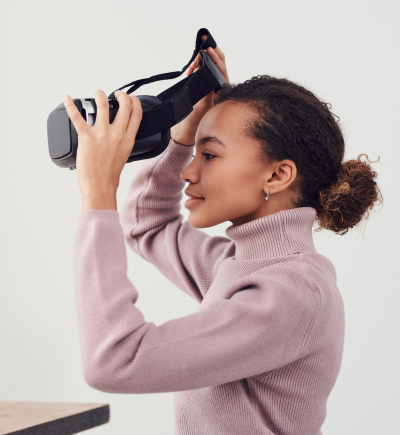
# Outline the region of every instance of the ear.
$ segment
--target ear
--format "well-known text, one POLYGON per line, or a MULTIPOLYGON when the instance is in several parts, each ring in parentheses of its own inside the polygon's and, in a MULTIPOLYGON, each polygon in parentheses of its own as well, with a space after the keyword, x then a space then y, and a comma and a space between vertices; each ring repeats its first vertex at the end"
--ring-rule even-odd
POLYGON ((269 171, 268 170, 269 177, 264 184, 264 189, 266 193, 269 188, 271 194, 277 193, 283 191, 289 187, 293 183, 296 178, 297 174, 297 168, 295 164, 292 160, 285 159, 281 161, 273 163, 269 171))

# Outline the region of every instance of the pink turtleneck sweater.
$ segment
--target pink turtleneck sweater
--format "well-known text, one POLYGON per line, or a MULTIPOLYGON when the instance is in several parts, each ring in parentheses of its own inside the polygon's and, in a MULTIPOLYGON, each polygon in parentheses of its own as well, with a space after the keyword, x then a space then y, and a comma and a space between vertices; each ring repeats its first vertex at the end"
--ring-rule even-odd
POLYGON ((78 216, 74 245, 75 290, 81 354, 84 380, 92 387, 105 392, 140 394, 174 392, 176 434, 199 435, 320 435, 326 412, 327 400, 339 373, 344 343, 344 309, 334 267, 330 260, 316 252, 312 236, 312 226, 317 210, 307 207, 281 211, 225 230, 226 236, 211 236, 190 226, 180 213, 180 203, 185 183, 180 178, 180 172, 191 160, 194 146, 187 147, 172 141, 161 155, 144 161, 132 180, 126 200, 120 212, 109 210, 90 210, 78 216), (145 315, 135 306, 140 293, 127 276, 126 243, 136 253, 151 263, 181 290, 199 303, 197 311, 158 326, 145 320, 145 315))

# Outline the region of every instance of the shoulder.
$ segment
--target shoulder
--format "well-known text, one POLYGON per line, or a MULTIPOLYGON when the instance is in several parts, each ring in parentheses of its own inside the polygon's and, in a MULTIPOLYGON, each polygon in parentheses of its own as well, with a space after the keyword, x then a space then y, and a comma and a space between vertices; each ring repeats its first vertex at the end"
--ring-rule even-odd
POLYGON ((301 266, 303 274, 311 279, 318 287, 318 283, 322 281, 324 286, 328 283, 330 285, 336 285, 337 280, 337 276, 335 267, 331 260, 325 256, 316 252, 303 252, 301 255, 301 266))
POLYGON ((251 273, 241 280, 242 285, 246 281, 245 289, 253 289, 257 294, 257 298, 259 302, 278 307, 282 306, 290 306, 294 309, 303 310, 313 315, 317 306, 319 305, 320 293, 313 277, 309 275, 307 271, 304 271, 300 254, 290 256, 274 259, 251 273))

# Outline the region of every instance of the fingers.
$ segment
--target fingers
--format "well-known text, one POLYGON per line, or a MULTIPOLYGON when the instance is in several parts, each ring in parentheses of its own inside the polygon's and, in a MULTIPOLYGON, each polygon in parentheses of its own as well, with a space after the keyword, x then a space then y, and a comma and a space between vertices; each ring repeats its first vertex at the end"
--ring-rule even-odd
POLYGON ((136 135, 140 125, 143 116, 143 112, 141 103, 138 97, 133 94, 130 96, 132 108, 129 121, 127 128, 128 135, 132 140, 132 148, 134 144, 133 139, 136 135))
POLYGON ((88 129, 88 125, 86 121, 82 116, 77 107, 69 95, 65 95, 67 96, 64 96, 64 105, 67 113, 76 130, 79 136, 80 133, 81 134, 88 129))
POLYGON ((116 116, 112 124, 113 128, 122 129, 127 129, 127 125, 132 111, 132 106, 131 99, 127 93, 120 91, 116 91, 114 94, 119 104, 119 108, 116 116))
MULTIPOLYGON (((221 50, 220 50, 219 46, 216 46, 214 50, 220 59, 221 59, 224 64, 225 62, 225 56, 221 50)), ((209 37, 206 35, 201 36, 202 42, 203 42, 209 37)), ((207 53, 208 53, 208 48, 207 51, 206 49, 207 53)))
POLYGON ((191 64, 190 64, 186 70, 186 74, 189 76, 190 75, 198 69, 200 64, 200 53, 198 53, 198 54, 191 64))
MULTIPOLYGON (((199 52, 193 62, 189 65, 185 72, 188 76, 190 75, 197 70, 200 66, 200 60, 201 60, 200 56, 201 56, 199 52)), ((208 35, 202 35, 201 39, 203 43, 208 37, 208 35)))
MULTIPOLYGON (((220 71, 224 78, 227 84, 228 83, 229 85, 229 80, 224 58, 223 61, 212 47, 208 47, 210 48, 207 48, 207 53, 213 61, 220 71)), ((220 50, 219 51, 222 53, 220 50)))
POLYGON ((219 46, 216 46, 214 50, 215 52, 222 61, 224 64, 225 62, 225 56, 221 50, 220 50, 219 46))
POLYGON ((96 129, 104 129, 108 128, 109 124, 109 104, 108 99, 105 93, 100 89, 95 90, 95 100, 97 108, 96 118, 95 125, 96 129))
MULTIPOLYGON (((225 59, 225 55, 217 45, 215 48, 209 47, 206 50, 207 53, 211 58, 224 76, 225 81, 229 84, 229 79, 226 66, 225 59)), ((192 63, 188 67, 186 70, 186 75, 190 75, 197 71, 200 67, 201 56, 199 52, 198 54, 192 63)), ((202 37, 203 43, 207 39, 207 35, 203 35, 202 37)))

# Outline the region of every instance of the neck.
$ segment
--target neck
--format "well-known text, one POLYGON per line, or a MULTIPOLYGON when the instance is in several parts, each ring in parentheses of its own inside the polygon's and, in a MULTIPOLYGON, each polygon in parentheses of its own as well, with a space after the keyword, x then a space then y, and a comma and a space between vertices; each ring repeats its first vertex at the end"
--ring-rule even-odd
POLYGON ((225 229, 226 236, 233 240, 236 246, 235 259, 240 260, 262 259, 273 258, 308 251, 316 252, 312 236, 312 228, 316 215, 316 210, 311 207, 299 207, 297 208, 283 210, 237 225, 232 225, 225 229))
POLYGON ((270 197, 269 200, 264 200, 263 206, 261 207, 253 213, 239 218, 230 220, 230 221, 234 226, 241 225, 248 222, 276 213, 286 210, 297 208, 291 204, 282 203, 282 201, 278 201, 274 198, 270 197))

